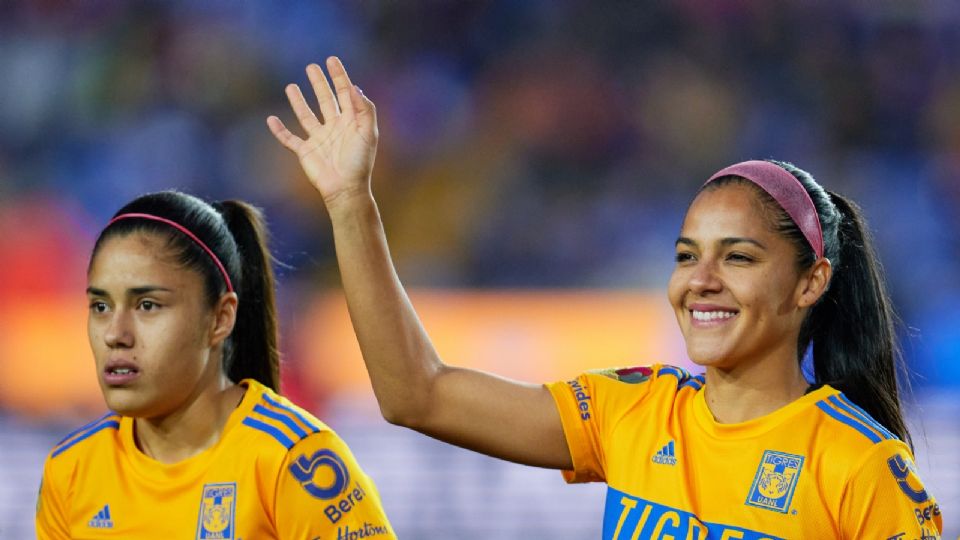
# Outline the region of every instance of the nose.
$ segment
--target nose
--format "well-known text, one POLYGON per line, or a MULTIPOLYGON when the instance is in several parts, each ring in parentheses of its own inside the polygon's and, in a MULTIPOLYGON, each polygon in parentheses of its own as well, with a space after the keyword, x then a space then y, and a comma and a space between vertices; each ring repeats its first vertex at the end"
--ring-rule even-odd
POLYGON ((698 261, 690 276, 688 284, 690 291, 697 295, 702 296, 711 293, 720 292, 723 288, 723 283, 720 279, 717 273, 716 263, 711 260, 702 259, 698 261))
POLYGON ((127 309, 120 309, 115 311, 110 319, 104 334, 104 340, 107 346, 111 348, 128 348, 133 346, 134 342, 134 335, 132 321, 132 315, 127 309))

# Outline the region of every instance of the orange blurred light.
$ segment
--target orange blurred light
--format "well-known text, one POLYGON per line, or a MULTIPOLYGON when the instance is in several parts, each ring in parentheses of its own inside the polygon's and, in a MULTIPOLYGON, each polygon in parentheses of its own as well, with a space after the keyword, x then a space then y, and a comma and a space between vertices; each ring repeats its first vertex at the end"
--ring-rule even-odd
MULTIPOLYGON (((489 371, 511 378, 531 382, 546 382, 573 377, 588 369, 666 362, 687 366, 680 334, 664 295, 639 292, 607 291, 519 291, 499 292, 419 290, 411 293, 411 298, 437 350, 446 363, 489 371)), ((370 387, 342 295, 330 293, 318 297, 289 335, 305 380, 306 389, 321 392, 370 393, 370 387)))

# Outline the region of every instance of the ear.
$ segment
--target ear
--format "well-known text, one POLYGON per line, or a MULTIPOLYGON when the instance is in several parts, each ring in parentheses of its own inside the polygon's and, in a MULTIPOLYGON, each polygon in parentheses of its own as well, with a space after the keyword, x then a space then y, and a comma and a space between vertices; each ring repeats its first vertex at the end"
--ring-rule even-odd
POLYGON ((821 297, 826 292, 832 276, 832 264, 826 257, 822 257, 802 276, 798 286, 800 295, 798 299, 798 307, 803 308, 813 306, 821 297))
POLYGON ((235 326, 238 306, 238 297, 236 293, 231 292, 222 295, 213 309, 213 314, 212 325, 210 335, 210 346, 220 345, 230 334, 235 326))

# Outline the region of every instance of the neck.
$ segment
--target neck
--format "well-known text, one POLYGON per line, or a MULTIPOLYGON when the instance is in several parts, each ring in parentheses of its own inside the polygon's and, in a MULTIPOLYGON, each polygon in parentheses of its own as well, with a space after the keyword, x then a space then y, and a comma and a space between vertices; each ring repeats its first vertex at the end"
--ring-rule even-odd
POLYGON ((239 403, 245 392, 245 388, 234 384, 225 376, 220 375, 216 384, 203 385, 203 390, 191 397, 184 406, 162 417, 150 418, 134 418, 134 435, 137 445, 146 455, 160 462, 169 464, 178 462, 198 454, 217 443, 230 415, 239 403))
POLYGON ((721 423, 740 423, 755 419, 773 412, 803 396, 809 386, 796 359, 795 346, 789 350, 776 353, 752 363, 742 363, 730 368, 708 367, 706 372, 705 401, 715 419, 721 423))

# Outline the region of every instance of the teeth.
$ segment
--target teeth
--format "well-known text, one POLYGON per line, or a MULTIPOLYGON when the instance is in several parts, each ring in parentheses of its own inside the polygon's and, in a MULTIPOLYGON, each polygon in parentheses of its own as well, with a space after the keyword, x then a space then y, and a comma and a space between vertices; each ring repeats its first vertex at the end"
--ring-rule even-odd
POLYGON ((112 370, 113 374, 123 375, 132 373, 132 370, 128 368, 117 368, 112 370))
POLYGON ((736 313, 724 311, 711 311, 709 312, 693 310, 693 319, 700 321, 707 321, 728 319, 736 315, 736 313))

